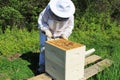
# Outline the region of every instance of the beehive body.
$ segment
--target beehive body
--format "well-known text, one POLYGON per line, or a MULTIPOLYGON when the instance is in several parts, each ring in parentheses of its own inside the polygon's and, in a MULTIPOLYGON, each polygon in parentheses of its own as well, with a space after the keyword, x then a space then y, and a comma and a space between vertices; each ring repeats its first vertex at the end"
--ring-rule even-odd
POLYGON ((83 78, 84 76, 84 69, 85 53, 85 48, 87 48, 83 45, 79 44, 66 40, 60 39, 55 40, 47 41, 45 45, 45 64, 46 72, 50 75, 56 80, 79 80, 83 78))

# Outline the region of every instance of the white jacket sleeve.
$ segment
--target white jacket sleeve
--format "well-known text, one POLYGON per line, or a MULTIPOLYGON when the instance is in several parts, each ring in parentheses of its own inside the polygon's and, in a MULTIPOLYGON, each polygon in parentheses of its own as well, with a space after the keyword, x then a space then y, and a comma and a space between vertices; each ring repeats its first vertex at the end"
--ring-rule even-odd
POLYGON ((44 30, 48 29, 48 23, 47 25, 48 15, 47 16, 49 7, 48 6, 39 14, 38 23, 38 29, 42 30, 40 31, 46 31, 44 30))
POLYGON ((70 17, 70 18, 68 22, 67 26, 64 31, 63 35, 64 35, 68 38, 71 34, 74 27, 74 16, 70 17))

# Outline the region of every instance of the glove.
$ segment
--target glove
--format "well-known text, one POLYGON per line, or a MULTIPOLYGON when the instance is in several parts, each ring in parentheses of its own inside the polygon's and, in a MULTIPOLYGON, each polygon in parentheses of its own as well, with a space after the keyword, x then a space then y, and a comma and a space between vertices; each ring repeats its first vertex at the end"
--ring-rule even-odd
POLYGON ((61 37, 62 38, 66 40, 68 40, 68 39, 66 35, 62 34, 61 37))
POLYGON ((46 31, 45 29, 45 35, 49 38, 53 37, 52 36, 52 35, 51 31, 47 29, 46 31))

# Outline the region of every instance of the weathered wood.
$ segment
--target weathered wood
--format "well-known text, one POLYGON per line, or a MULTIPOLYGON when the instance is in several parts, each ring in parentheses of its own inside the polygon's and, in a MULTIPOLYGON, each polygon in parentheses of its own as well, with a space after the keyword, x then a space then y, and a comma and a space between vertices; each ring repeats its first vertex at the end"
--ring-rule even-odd
POLYGON ((27 80, 52 80, 52 78, 48 75, 45 73, 44 74, 38 75, 27 80))
POLYGON ((83 45, 72 42, 67 40, 61 39, 56 39, 58 40, 47 41, 45 45, 45 63, 46 67, 45 68, 47 73, 51 76, 52 76, 53 79, 58 80, 79 80, 84 77, 84 65, 85 61, 84 63, 85 59, 85 48, 87 48, 83 45))
POLYGON ((85 62, 85 66, 89 64, 94 63, 96 61, 100 60, 102 58, 100 56, 96 55, 92 55, 88 57, 86 57, 85 62))
POLYGON ((111 60, 107 59, 105 59, 101 61, 85 69, 85 74, 84 78, 87 79, 91 77, 101 71, 108 67, 112 64, 111 60))
MULTIPOLYGON (((105 60, 102 60, 97 63, 96 63, 93 65, 85 69, 84 77, 85 78, 81 80, 83 80, 87 79, 93 76, 99 72, 110 66, 112 63, 112 61, 108 59, 103 59, 105 60)), ((52 80, 52 78, 45 73, 40 75, 39 75, 29 79, 27 80, 52 80)), ((86 56, 85 62, 86 60, 86 66, 88 64, 93 63, 97 60, 101 59, 102 58, 96 55, 92 55, 87 57, 86 56), (95 59, 94 60, 94 58, 95 58, 95 59), (92 59, 93 59, 93 60, 92 61, 92 59), (89 60, 90 60, 90 61, 89 62, 89 60)))

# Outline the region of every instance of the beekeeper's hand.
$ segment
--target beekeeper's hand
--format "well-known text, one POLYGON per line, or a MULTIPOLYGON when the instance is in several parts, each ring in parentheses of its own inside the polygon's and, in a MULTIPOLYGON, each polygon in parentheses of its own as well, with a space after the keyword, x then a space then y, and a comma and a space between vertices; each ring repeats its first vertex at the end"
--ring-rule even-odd
POLYGON ((49 38, 53 37, 52 36, 52 35, 51 31, 47 29, 46 31, 45 29, 45 35, 49 38))
POLYGON ((62 34, 61 37, 62 38, 66 40, 68 40, 68 39, 66 35, 62 34))

